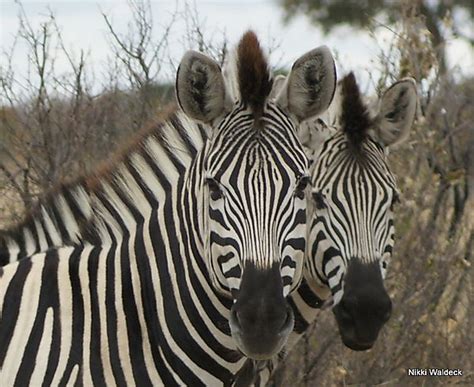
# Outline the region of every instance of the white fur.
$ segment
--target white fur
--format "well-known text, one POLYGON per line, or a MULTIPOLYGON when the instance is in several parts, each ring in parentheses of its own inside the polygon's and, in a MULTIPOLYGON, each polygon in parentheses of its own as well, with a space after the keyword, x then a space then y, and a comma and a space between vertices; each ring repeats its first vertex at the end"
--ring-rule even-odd
POLYGON ((199 121, 210 123, 225 113, 228 106, 227 102, 229 99, 221 70, 219 66, 215 61, 200 53, 195 51, 188 51, 184 56, 178 69, 176 84, 176 90, 178 102, 183 111, 190 117, 199 121), (200 103, 205 101, 205 107, 200 103))
POLYGON ((399 144, 405 141, 408 137, 415 117, 417 102, 417 96, 416 83, 413 78, 406 78, 394 84, 385 92, 380 101, 379 107, 379 111, 376 118, 376 132, 375 134, 382 143, 387 146, 391 146, 399 144))
POLYGON ((336 85, 336 75, 334 61, 329 49, 324 45, 305 54, 295 62, 290 73, 286 79, 285 83, 281 88, 276 99, 277 104, 286 109, 300 121, 316 116, 328 108, 332 100, 336 85))

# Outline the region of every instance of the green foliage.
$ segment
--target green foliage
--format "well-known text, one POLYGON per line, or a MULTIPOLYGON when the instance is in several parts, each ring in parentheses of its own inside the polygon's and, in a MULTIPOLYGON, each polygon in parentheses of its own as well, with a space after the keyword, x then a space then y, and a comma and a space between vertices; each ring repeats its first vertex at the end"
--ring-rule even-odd
MULTIPOLYGON (((308 16, 314 24, 322 27, 325 32, 328 32, 334 28, 342 24, 349 24, 355 28, 364 28, 369 26, 373 23, 375 18, 383 14, 391 22, 397 21, 403 8, 409 4, 408 2, 388 0, 367 0, 363 1, 353 0, 279 0, 285 11, 287 20, 298 14, 303 14, 308 16)), ((428 1, 424 0, 418 2, 418 12, 427 18, 432 19, 437 23, 441 21, 448 13, 452 14, 458 10, 462 10, 466 11, 469 18, 474 20, 474 9, 472 0, 459 0, 455 2, 447 0, 428 1)))
POLYGON ((460 26, 457 20, 452 20, 455 14, 463 22, 471 24, 474 22, 474 8, 472 0, 460 0, 456 1, 444 0, 421 0, 414 2, 409 1, 377 0, 367 0, 363 1, 353 0, 279 0, 285 11, 286 21, 299 14, 307 15, 314 25, 321 27, 326 34, 340 25, 347 24, 357 29, 362 29, 387 22, 391 24, 409 15, 424 18, 424 23, 430 34, 431 44, 436 51, 440 73, 446 73, 447 69, 445 57, 445 49, 444 44, 446 40, 445 32, 447 23, 453 35, 464 39, 474 45, 474 37, 471 27, 466 34, 460 26))
POLYGON ((396 8, 393 2, 381 0, 368 0, 364 1, 350 0, 336 0, 332 1, 320 0, 282 0, 281 3, 285 10, 287 20, 298 14, 308 15, 314 24, 323 28, 326 33, 341 24, 349 24, 356 28, 363 28, 370 25, 374 17, 384 11, 390 15, 393 15, 396 8))

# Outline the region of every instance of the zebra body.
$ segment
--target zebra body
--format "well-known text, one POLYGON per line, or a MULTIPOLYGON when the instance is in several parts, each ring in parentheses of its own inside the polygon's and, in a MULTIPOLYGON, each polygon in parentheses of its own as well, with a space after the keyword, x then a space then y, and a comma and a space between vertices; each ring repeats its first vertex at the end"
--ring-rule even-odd
MULTIPOLYGON (((185 179, 170 171, 183 166, 167 157, 167 176, 158 176, 159 166, 142 162, 138 151, 128 159, 137 161, 132 167, 123 165, 117 168, 115 188, 105 182, 102 192, 88 196, 97 213, 95 236, 102 243, 96 247, 88 243, 81 246, 52 250, 4 267, 1 280, 3 305, 1 316, 2 379, 18 383, 30 380, 59 381, 77 380, 81 385, 128 385, 216 384, 231 380, 246 360, 237 352, 228 328, 230 301, 216 293, 210 284, 203 256, 202 240, 196 238, 183 215, 176 213, 176 209, 188 208, 185 195, 177 196, 178 191, 192 193, 184 188, 185 179), (32 361, 41 348, 41 358, 49 359, 41 375, 41 367, 32 361), (34 341, 47 343, 42 347, 32 348, 31 355, 26 349, 34 341), (22 325, 11 326, 16 330, 8 330, 5 325, 20 320, 22 325), (192 362, 180 345, 193 354, 192 362), (68 359, 67 363, 56 363, 55 358, 68 359), (16 309, 28 302, 32 302, 29 308, 16 309), (131 205, 133 187, 134 202, 142 208, 131 205), (55 343, 63 343, 60 354, 55 343), (53 331, 45 329, 55 322, 53 331), (166 185, 175 193, 166 193, 166 185), (193 255, 185 250, 198 250, 193 255), (16 296, 10 295, 15 286, 16 296), (31 335, 24 335, 30 327, 31 335), (181 230, 179 238, 175 230, 181 230), (62 326, 71 327, 72 332, 62 326)), ((165 149, 155 136, 148 136, 143 145, 148 155, 163 156, 165 149)), ((166 159, 156 157, 161 163, 166 159)))
MULTIPOLYGON (((1 285, 2 307, 1 374, 4 385, 24 385, 40 380, 49 385, 68 384, 95 385, 184 385, 217 384, 230 381, 241 367, 245 359, 238 355, 229 333, 225 329, 229 304, 224 301, 217 302, 211 298, 207 303, 200 300, 196 293, 211 289, 182 288, 154 262, 130 261, 123 258, 123 244, 98 247, 89 245, 52 250, 3 268, 1 285), (3 324, 10 324, 13 318, 21 322, 11 331, 3 324), (153 284, 146 281, 147 277, 153 278, 153 284), (8 279, 10 286, 3 285, 8 279), (193 308, 197 312, 189 314, 193 308)), ((191 274, 192 268, 184 264, 175 270, 191 282, 204 273, 191 274)))
MULTIPOLYGON (((313 50, 296 62, 282 96, 275 102, 267 100, 272 84, 255 35, 247 32, 239 46, 239 73, 240 101, 229 103, 220 70, 216 63, 198 53, 190 52, 183 59, 177 77, 178 100, 186 116, 207 123, 212 129, 212 135, 195 155, 186 151, 195 136, 181 136, 185 151, 156 133, 146 136, 113 169, 81 183, 94 216, 83 226, 78 245, 51 250, 6 266, 1 271, 0 353, 2 380, 27 381, 36 375, 44 380, 75 381, 85 385, 95 381, 116 384, 239 384, 239 373, 249 361, 242 352, 259 363, 279 352, 293 326, 293 314, 286 299, 300 283, 305 248, 306 206, 307 159, 296 135, 296 127, 300 121, 325 109, 332 98, 335 78, 333 61, 327 49, 313 50), (60 286, 73 295, 70 304, 60 297, 60 286), (75 339, 84 341, 80 351, 72 344, 75 339), (314 99, 320 88, 331 91, 314 99), (38 361, 40 349, 49 355, 38 361), (321 74, 316 82, 308 72, 321 74), (19 365, 16 361, 22 350, 24 354, 19 365)), ((181 126, 181 121, 171 119, 164 126, 181 126)), ((191 130, 202 135, 203 126, 193 124, 191 130)))

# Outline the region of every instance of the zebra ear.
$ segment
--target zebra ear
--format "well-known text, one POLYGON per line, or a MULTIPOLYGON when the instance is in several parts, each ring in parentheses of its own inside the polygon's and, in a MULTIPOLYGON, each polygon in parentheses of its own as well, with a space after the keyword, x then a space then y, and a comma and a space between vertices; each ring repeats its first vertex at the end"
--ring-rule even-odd
POLYGON ((289 75, 277 98, 277 102, 282 108, 286 108, 291 113, 295 115, 299 121, 318 115, 328 108, 333 98, 336 86, 336 72, 334 60, 330 51, 326 46, 322 46, 305 54, 295 62, 289 75))
POLYGON ((226 98, 226 90, 222 73, 220 67, 215 61, 200 53, 193 51, 188 51, 184 56, 178 68, 176 82, 176 92, 178 103, 185 114, 192 118, 206 123, 210 123, 225 112, 226 98))
POLYGON ((415 117, 417 102, 417 96, 416 83, 413 78, 406 78, 391 86, 384 94, 381 99, 379 110, 376 119, 376 134, 384 145, 389 146, 401 143, 407 139, 409 134, 415 117))

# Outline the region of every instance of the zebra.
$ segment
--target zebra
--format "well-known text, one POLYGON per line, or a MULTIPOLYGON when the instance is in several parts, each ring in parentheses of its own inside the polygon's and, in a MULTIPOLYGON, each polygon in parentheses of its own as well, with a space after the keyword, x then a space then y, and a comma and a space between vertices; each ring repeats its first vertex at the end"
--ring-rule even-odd
MULTIPOLYGON (((374 122, 378 122, 377 133, 372 134, 372 138, 380 142, 385 141, 385 147, 391 146, 406 139, 414 117, 414 109, 416 97, 416 89, 411 86, 415 81, 407 79, 395 84, 387 91, 381 102, 382 108, 374 122), (398 92, 402 94, 399 99, 395 100, 398 92), (402 118, 393 113, 398 111, 402 118), (394 137, 387 140, 386 135, 394 137), (393 135, 399 133, 398 137, 393 135), (387 118, 391 120, 387 123, 387 118)), ((295 342, 314 319, 317 311, 321 306, 322 301, 330 295, 328 286, 321 281, 318 276, 307 274, 305 269, 305 278, 297 293, 292 295, 291 302, 296 302, 297 318, 297 338, 290 341, 295 342), (307 284, 312 283, 310 288, 307 284)), ((313 142, 306 145, 312 151, 320 149, 327 137, 331 138, 334 134, 338 133, 338 129, 324 126, 322 130, 313 130, 309 134, 313 142), (317 140, 313 141, 316 133, 317 140)), ((307 260, 314 263, 306 266, 320 267, 319 272, 323 273, 328 272, 326 268, 322 267, 324 254, 319 254, 320 260, 307 260)), ((383 324, 380 319, 374 318, 375 324, 376 335, 383 324)), ((385 269, 388 263, 386 258, 382 265, 382 277, 385 276, 385 269)), ((309 244, 313 246, 311 250, 315 259, 316 244, 309 244)), ((325 124, 318 119, 317 125, 325 124)), ((374 277, 379 281, 376 271, 374 277)), ((313 182, 316 177, 313 172, 313 182)), ((332 261, 326 260, 326 265, 332 261)), ((316 126, 312 121, 311 125, 316 126)), ((387 251, 387 258, 390 256, 387 251)), ((391 250, 391 246, 386 247, 391 250)), ((338 326, 342 328, 342 323, 338 326)))
MULTIPOLYGON (((0 271, 0 377, 7 382, 24 384, 34 379, 46 383, 172 385, 231 384, 248 360, 263 361, 280 351, 293 328, 294 317, 286 299, 300 284, 305 251, 306 201, 305 193, 308 182, 308 161, 295 132, 298 123, 321 112, 330 104, 335 88, 334 61, 325 47, 312 50, 296 61, 278 100, 268 100, 272 79, 255 33, 246 32, 238 45, 239 83, 240 98, 236 103, 229 98, 220 69, 216 62, 197 52, 188 52, 181 61, 176 78, 177 100, 186 118, 174 115, 160 128, 174 127, 182 131, 203 131, 203 127, 196 124, 187 126, 189 119, 205 123, 211 129, 211 136, 192 158, 174 142, 166 143, 156 132, 148 133, 113 166, 68 188, 70 193, 82 190, 95 215, 85 225, 80 241, 73 246, 56 248, 2 267, 0 271)), ((185 142, 200 136, 183 136, 185 142)))
MULTIPOLYGON (((47 250, 52 247, 59 247, 81 243, 88 238, 87 229, 94 220, 95 209, 88 184, 77 184, 77 179, 70 181, 61 181, 38 200, 35 206, 27 212, 21 221, 6 229, 0 229, 0 266, 47 250)), ((187 167, 196 154, 203 146, 210 136, 210 129, 203 121, 196 124, 178 112, 172 120, 185 121, 185 124, 175 126, 164 125, 160 123, 151 123, 158 126, 153 130, 163 143, 176 143, 176 148, 183 157, 179 160, 183 167, 187 167), (193 127, 192 131, 184 132, 184 128, 193 127)), ((223 70, 231 98, 236 99, 239 95, 237 76, 236 61, 233 54, 229 56, 233 58, 225 62, 223 70)), ((269 98, 275 98, 277 92, 281 90, 287 77, 278 74, 274 79, 269 98)), ((320 106, 329 105, 334 96, 335 88, 323 79, 321 84, 328 89, 320 106)), ((305 129, 298 129, 298 136, 305 142, 309 132, 308 127, 309 119, 300 123, 305 129)), ((319 49, 324 51, 324 57, 332 58, 331 54, 327 47, 323 46, 319 49)), ((313 149, 306 145, 306 150, 309 155, 313 155, 313 149)), ((329 76, 336 78, 335 66, 333 61, 333 73, 329 76)), ((142 132, 136 137, 141 138, 142 132)), ((150 128, 145 128, 147 134, 150 128)), ((329 62, 324 64, 329 67, 329 62)), ((319 113, 325 110, 326 106, 319 113)))
POLYGON ((328 127, 321 121, 306 128, 310 133, 306 142, 311 143, 311 132, 316 138, 309 146, 314 153, 314 164, 311 169, 311 198, 308 202, 308 256, 305 261, 304 278, 301 285, 291 298, 298 322, 295 337, 290 339, 290 343, 297 341, 315 318, 320 308, 332 307, 342 341, 348 348, 358 351, 370 349, 374 345, 381 329, 391 316, 392 304, 384 285, 384 280, 394 245, 394 209, 399 200, 399 191, 395 177, 390 169, 387 158, 389 149, 407 140, 415 117, 417 102, 416 82, 411 78, 405 78, 395 83, 386 90, 379 101, 377 115, 371 115, 362 100, 354 74, 350 73, 339 82, 336 100, 340 100, 340 111, 335 116, 334 127, 328 127))

